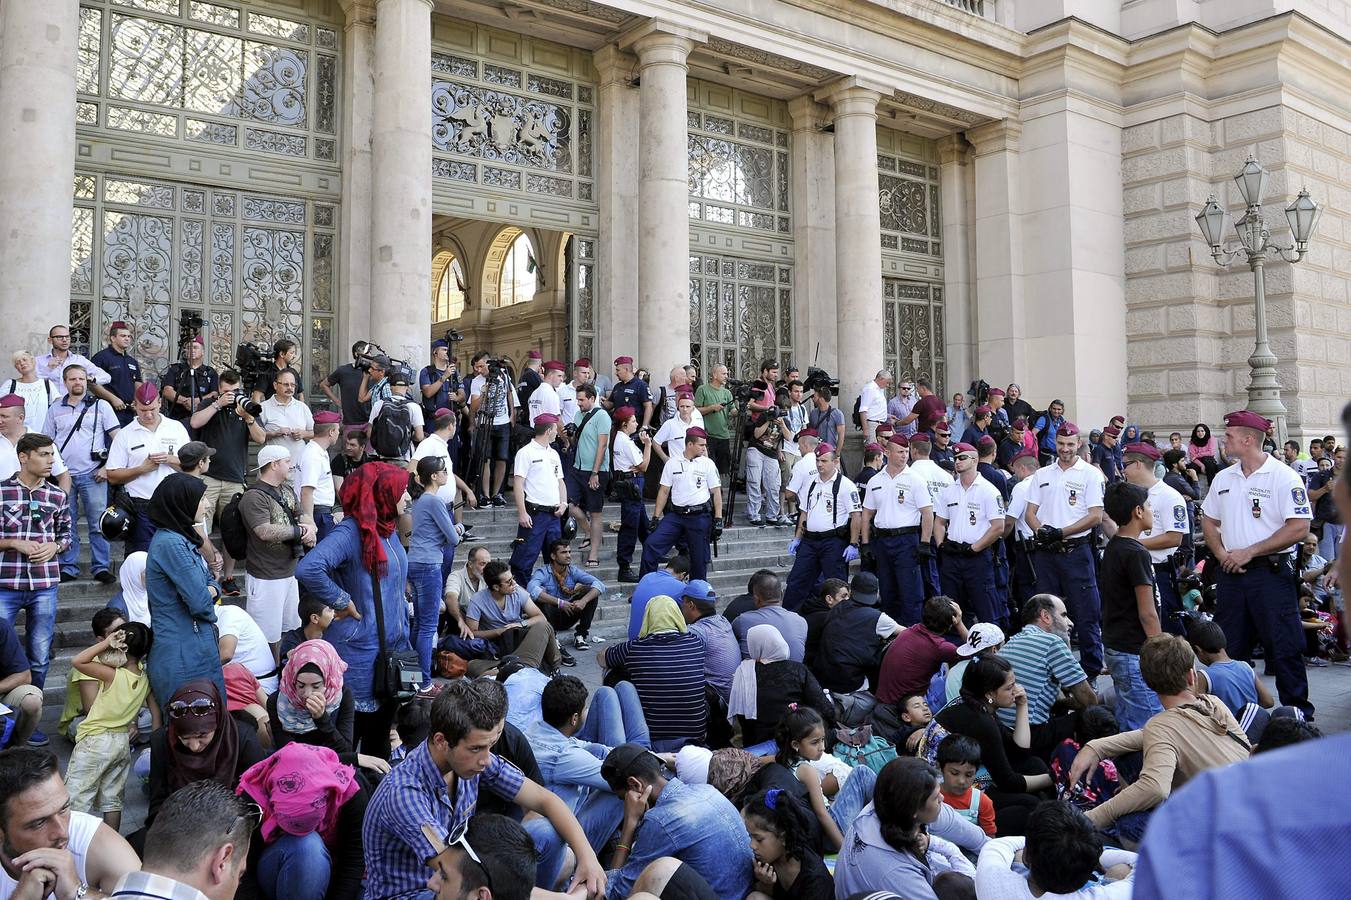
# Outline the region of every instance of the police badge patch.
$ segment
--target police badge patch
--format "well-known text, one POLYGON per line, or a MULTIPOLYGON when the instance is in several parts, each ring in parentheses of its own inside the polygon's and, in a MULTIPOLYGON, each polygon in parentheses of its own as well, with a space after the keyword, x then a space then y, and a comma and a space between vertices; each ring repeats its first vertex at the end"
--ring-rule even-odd
POLYGON ((1068 502, 1070 506, 1075 506, 1077 503, 1077 489, 1070 489, 1068 496, 1068 502))
POLYGON ((1186 509, 1184 505, 1176 505, 1173 512, 1175 524, 1180 525, 1185 525, 1187 517, 1186 514, 1186 509))
POLYGON ((977 523, 977 516, 975 510, 969 510, 969 521, 970 525, 975 526, 977 523))
POLYGON ((898 489, 897 494, 898 504, 902 505, 905 503, 906 493, 903 487, 898 489))
POLYGON ((1301 487, 1296 487, 1291 490, 1292 498, 1296 506, 1304 506, 1307 502, 1307 495, 1305 489, 1301 487))
POLYGON ((1262 515, 1262 510, 1260 504, 1260 498, 1253 497, 1252 500, 1252 504, 1251 513, 1254 519, 1260 519, 1262 515))

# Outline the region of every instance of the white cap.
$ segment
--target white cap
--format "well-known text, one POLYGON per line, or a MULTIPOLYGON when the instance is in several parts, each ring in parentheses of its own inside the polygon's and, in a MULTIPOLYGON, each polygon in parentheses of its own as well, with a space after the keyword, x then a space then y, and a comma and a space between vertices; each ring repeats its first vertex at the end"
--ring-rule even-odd
POLYGON ((676 774, 684 784, 707 784, 709 764, 711 760, 712 752, 706 748, 690 745, 686 745, 676 755, 676 774))
POLYGON ((261 469, 271 463, 283 459, 289 459, 291 455, 288 449, 278 444, 268 444, 259 451, 257 457, 257 469, 261 469))
POLYGON ((967 641, 956 649, 957 654, 964 658, 974 657, 978 653, 997 646, 1005 641, 1005 636, 1003 632, 997 625, 990 623, 977 623, 970 628, 967 641))

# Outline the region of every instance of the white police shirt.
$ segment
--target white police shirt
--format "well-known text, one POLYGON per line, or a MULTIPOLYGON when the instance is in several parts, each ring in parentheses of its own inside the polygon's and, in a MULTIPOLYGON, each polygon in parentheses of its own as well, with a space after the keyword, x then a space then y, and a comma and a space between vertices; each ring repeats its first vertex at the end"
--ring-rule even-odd
MULTIPOLYGON (((1028 503, 1038 505, 1037 517, 1042 524, 1062 529, 1075 523, 1093 509, 1102 507, 1104 478, 1098 468, 1077 457, 1070 469, 1062 469, 1058 461, 1038 470, 1032 477, 1028 503)), ((1080 537, 1083 533, 1067 536, 1080 537)))
MULTIPOLYGON (((1191 531, 1186 502, 1182 495, 1160 479, 1147 491, 1152 515, 1152 524, 1150 530, 1144 533, 1143 537, 1154 537, 1170 532, 1174 532, 1185 535, 1191 531)), ((1179 549, 1175 547, 1161 550, 1150 550, 1151 559, 1156 565, 1165 562, 1179 549)))
POLYGON ((580 407, 577 401, 577 388, 567 381, 558 387, 556 392, 558 397, 561 421, 567 423, 576 421, 580 407))
POLYGON ((930 459, 919 459, 910 461, 907 469, 921 479, 927 485, 932 503, 936 505, 943 489, 951 485, 954 481, 953 475, 942 468, 930 459))
POLYGON ((893 478, 885 467, 870 479, 864 489, 863 508, 876 511, 871 527, 889 529, 915 527, 922 523, 922 511, 933 506, 927 484, 907 467, 893 478))
POLYGON ((531 394, 528 405, 530 425, 534 425, 538 416, 545 413, 561 417, 561 402, 557 390, 545 380, 539 384, 531 394))
POLYGON ((681 507, 697 506, 710 502, 712 488, 720 485, 720 476, 713 461, 706 456, 699 456, 692 460, 681 457, 671 457, 663 469, 660 484, 669 488, 669 503, 681 507))
POLYGON ((310 487, 314 489, 313 498, 313 506, 318 507, 325 506, 332 507, 336 501, 335 487, 331 472, 331 464, 327 450, 312 441, 307 441, 300 454, 298 483, 300 488, 310 487))
POLYGON ((978 474, 969 487, 964 486, 959 478, 942 492, 936 507, 935 514, 946 521, 945 539, 960 543, 974 544, 984 536, 994 522, 1003 523, 1004 513, 1002 498, 997 488, 978 474))
POLYGON ((791 466, 788 491, 799 497, 799 501, 803 497, 808 485, 816 476, 816 457, 814 453, 807 453, 791 466))
POLYGON ((442 458, 445 463, 448 476, 447 483, 438 490, 437 495, 449 505, 456 501, 457 493, 457 487, 453 472, 453 464, 445 440, 435 433, 431 433, 426 436, 423 441, 418 444, 411 459, 415 465, 421 459, 435 456, 442 458))
POLYGON ((1010 501, 1006 513, 1006 517, 1014 519, 1016 535, 1026 540, 1031 540, 1034 536, 1034 532, 1027 523, 1025 515, 1030 491, 1035 477, 1035 472, 1032 476, 1019 480, 1012 488, 1010 501))
POLYGON ((850 479, 838 472, 835 480, 822 482, 818 473, 817 477, 810 479, 800 494, 802 509, 806 511, 806 531, 812 533, 829 532, 850 524, 850 515, 863 509, 859 490, 850 479))
POLYGON ((1247 548, 1270 538, 1290 519, 1312 519, 1312 508, 1306 490, 1296 472, 1268 455, 1250 478, 1244 476, 1241 464, 1230 465, 1217 473, 1202 505, 1203 514, 1220 523, 1222 540, 1225 549, 1231 551, 1247 548))
POLYGON ((686 437, 686 433, 690 427, 703 427, 703 418, 696 408, 692 414, 691 419, 688 423, 684 421, 677 415, 664 421, 653 438, 653 442, 658 445, 665 445, 668 457, 684 456, 686 437))
MULTIPOLYGON (((143 464, 150 455, 156 453, 176 454, 178 449, 190 441, 183 424, 162 415, 158 426, 153 430, 146 428, 136 418, 120 429, 109 449, 108 469, 132 468, 143 464)), ((129 495, 136 499, 149 500, 155 489, 163 479, 178 470, 163 462, 150 472, 139 475, 126 485, 129 495)))
POLYGON ((630 472, 643 461, 644 450, 627 434, 621 431, 615 434, 613 469, 618 472, 630 472))
POLYGON ((559 484, 563 471, 559 454, 550 447, 541 445, 537 440, 530 440, 518 451, 514 460, 513 475, 524 483, 526 502, 556 508, 562 501, 559 484))
MULTIPOLYGON (((20 467, 15 444, 10 442, 4 435, 0 435, 0 481, 8 479, 18 472, 20 467)), ((58 477, 67 472, 68 468, 60 456, 59 447, 53 446, 54 457, 51 477, 58 477)), ((27 433, 38 433, 32 427, 26 428, 27 433)))

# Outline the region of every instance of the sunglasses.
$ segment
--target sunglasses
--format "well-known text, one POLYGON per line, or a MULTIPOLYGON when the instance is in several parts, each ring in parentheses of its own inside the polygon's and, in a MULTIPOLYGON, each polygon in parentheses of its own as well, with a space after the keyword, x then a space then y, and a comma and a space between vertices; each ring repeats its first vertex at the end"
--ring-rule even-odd
POLYGON ((166 710, 171 719, 180 719, 191 715, 195 717, 206 717, 214 713, 217 707, 213 700, 206 698, 198 698, 189 702, 180 700, 169 703, 166 710))
POLYGON ((491 873, 467 839, 467 830, 470 819, 464 819, 446 835, 444 841, 437 839, 436 830, 430 825, 423 825, 424 835, 434 847, 441 844, 445 846, 424 862, 429 867, 434 867, 436 858, 455 845, 461 847, 469 858, 483 871, 487 888, 490 894, 495 894, 491 873))
POLYGON ((245 806, 244 811, 236 816, 232 821, 230 826, 225 833, 230 834, 235 830, 235 826, 240 819, 244 819, 248 826, 247 830, 250 834, 260 826, 263 815, 263 810, 256 802, 248 802, 245 806))

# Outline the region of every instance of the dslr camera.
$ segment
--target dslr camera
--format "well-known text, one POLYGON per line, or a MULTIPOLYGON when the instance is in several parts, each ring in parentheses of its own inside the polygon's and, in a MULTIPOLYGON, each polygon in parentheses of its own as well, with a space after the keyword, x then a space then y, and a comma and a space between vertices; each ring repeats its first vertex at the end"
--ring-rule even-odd
POLYGON ((235 389, 226 393, 231 402, 231 408, 241 409, 251 417, 256 417, 260 415, 262 411, 261 404, 252 400, 250 395, 242 389, 235 389))

